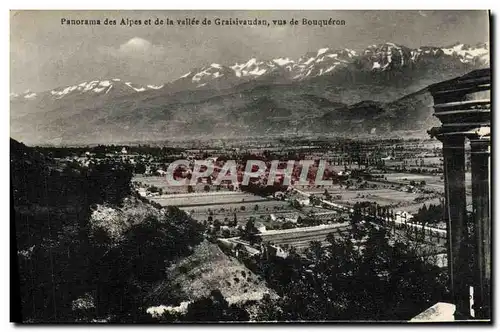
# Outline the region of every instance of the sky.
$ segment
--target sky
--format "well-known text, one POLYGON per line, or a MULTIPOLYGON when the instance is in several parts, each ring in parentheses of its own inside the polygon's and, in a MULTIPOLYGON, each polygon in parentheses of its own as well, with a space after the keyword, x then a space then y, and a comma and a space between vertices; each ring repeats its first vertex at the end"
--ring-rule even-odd
POLYGON ((264 60, 282 57, 297 59, 306 53, 325 47, 336 49, 349 48, 359 51, 372 44, 392 42, 409 47, 430 46, 446 46, 457 42, 472 44, 488 41, 488 13, 484 11, 73 11, 10 11, 10 56, 11 92, 40 91, 74 84, 90 80, 119 78, 142 84, 158 84, 175 80, 192 69, 216 62, 225 66, 244 62, 253 57, 264 60), (245 19, 257 18, 270 20, 275 19, 325 19, 331 18, 345 20, 345 26, 312 27, 303 25, 293 26, 247 27, 225 26, 173 26, 161 25, 113 26, 103 25, 104 19, 153 19, 183 19, 188 17, 202 19, 226 18, 245 19), (101 25, 91 26, 61 25, 61 18, 72 19, 101 19, 101 25))

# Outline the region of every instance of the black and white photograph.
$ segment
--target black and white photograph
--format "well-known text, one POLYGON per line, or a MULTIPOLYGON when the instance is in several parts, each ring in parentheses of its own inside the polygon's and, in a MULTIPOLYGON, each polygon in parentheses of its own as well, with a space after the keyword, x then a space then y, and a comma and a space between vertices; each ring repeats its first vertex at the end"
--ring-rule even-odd
POLYGON ((51 10, 9 10, 10 224, 10 321, 25 324, 86 324, 357 323, 402 323, 415 326, 427 323, 493 323, 491 164, 491 11, 483 10, 51 10))

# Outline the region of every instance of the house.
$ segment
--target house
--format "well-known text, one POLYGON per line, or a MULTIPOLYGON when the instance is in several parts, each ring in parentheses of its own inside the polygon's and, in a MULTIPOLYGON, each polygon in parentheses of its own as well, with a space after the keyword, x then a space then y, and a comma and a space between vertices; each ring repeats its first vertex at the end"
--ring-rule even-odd
POLYGON ((157 174, 155 175, 161 176, 165 176, 167 172, 161 169, 157 170, 155 173, 157 174))
POLYGON ((261 233, 266 231, 266 226, 260 222, 255 222, 255 226, 258 231, 261 232, 261 233))

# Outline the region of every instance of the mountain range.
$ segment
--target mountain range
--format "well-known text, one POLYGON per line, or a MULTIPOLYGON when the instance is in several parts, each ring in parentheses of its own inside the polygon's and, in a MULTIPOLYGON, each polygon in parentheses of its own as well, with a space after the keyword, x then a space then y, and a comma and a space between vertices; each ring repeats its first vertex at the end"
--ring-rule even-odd
POLYGON ((40 92, 11 93, 11 136, 28 144, 76 144, 138 142, 203 137, 209 136, 214 138, 290 134, 327 134, 358 135, 362 133, 381 134, 398 131, 424 131, 438 121, 432 116, 432 98, 425 88, 430 84, 462 75, 474 69, 489 67, 489 45, 485 43, 474 45, 455 44, 447 47, 422 47, 414 49, 392 43, 367 46, 362 52, 346 49, 322 48, 294 60, 286 56, 265 61, 254 58, 231 65, 212 63, 193 69, 174 81, 162 84, 141 85, 118 78, 101 78, 40 92))

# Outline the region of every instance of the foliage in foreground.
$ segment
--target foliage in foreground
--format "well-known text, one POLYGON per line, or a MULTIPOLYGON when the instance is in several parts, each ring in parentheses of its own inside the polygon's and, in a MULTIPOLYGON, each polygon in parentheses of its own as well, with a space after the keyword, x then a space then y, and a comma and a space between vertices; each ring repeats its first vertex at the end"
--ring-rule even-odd
POLYGON ((254 268, 259 269, 281 297, 275 300, 268 297, 263 300, 259 308, 258 319, 263 321, 304 320, 407 320, 426 308, 446 298, 446 275, 441 269, 432 263, 432 258, 419 255, 407 244, 396 242, 390 245, 389 237, 385 229, 369 223, 359 223, 354 215, 351 231, 341 238, 336 238, 331 234, 327 237, 328 246, 323 246, 318 242, 311 242, 306 259, 294 254, 284 259, 276 257, 255 262, 254 268))
MULTIPOLYGON (((106 160, 86 167, 75 164, 62 166, 34 150, 11 139, 11 172, 13 215, 19 272, 19 299, 23 322, 43 322, 106 321, 134 322, 143 320, 148 297, 156 282, 164 278, 166 267, 178 258, 189 254, 192 247, 203 239, 203 228, 176 207, 146 215, 129 214, 130 220, 118 242, 102 227, 93 227, 91 220, 92 210, 99 204, 105 204, 112 209, 120 209, 125 198, 132 196, 131 187, 132 170, 129 165, 106 160)), ((182 295, 172 292, 173 300, 182 295)), ((137 204, 146 204, 136 200, 137 204)))

